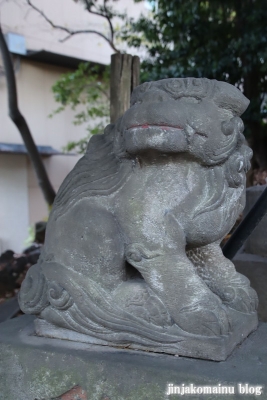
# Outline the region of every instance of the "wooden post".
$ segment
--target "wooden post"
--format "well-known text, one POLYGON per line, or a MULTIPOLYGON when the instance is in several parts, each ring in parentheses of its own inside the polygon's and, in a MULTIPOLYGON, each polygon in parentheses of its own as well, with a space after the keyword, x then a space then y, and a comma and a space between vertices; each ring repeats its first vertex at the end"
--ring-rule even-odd
POLYGON ((111 123, 115 123, 115 122, 130 106, 130 99, 131 93, 134 88, 139 85, 140 67, 140 60, 138 56, 134 56, 127 54, 116 53, 111 56, 111 70, 110 93, 110 115, 111 123))
POLYGON ((131 93, 134 89, 134 88, 140 84, 140 58, 137 56, 133 56, 132 61, 132 72, 131 89, 131 93))

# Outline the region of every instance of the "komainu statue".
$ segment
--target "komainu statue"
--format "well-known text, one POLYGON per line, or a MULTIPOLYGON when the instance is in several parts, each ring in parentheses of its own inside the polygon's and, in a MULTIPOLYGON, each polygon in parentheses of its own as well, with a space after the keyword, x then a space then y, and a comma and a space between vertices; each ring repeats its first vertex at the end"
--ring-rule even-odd
POLYGON ((133 91, 131 106, 114 125, 108 125, 103 134, 91 137, 85 154, 66 178, 59 190, 48 222, 45 244, 38 263, 29 270, 19 295, 20 306, 25 313, 36 314, 35 326, 37 335, 112 346, 218 360, 224 360, 237 344, 257 327, 257 297, 247 278, 236 272, 233 263, 223 256, 220 245, 221 240, 230 230, 244 207, 246 171, 250 168, 251 151, 245 142, 241 115, 250 103, 239 90, 232 85, 214 80, 191 78, 179 79, 173 78, 142 84, 133 91))

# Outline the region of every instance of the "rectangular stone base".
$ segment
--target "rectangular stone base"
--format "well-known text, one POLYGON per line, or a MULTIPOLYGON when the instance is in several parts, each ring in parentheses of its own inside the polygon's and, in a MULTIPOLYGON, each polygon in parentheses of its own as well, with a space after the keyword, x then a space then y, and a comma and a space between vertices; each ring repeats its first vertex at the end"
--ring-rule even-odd
POLYGON ((233 310, 229 309, 229 313, 233 322, 232 332, 227 335, 222 335, 217 337, 213 336, 209 337, 208 336, 192 335, 186 333, 182 340, 174 343, 155 343, 155 346, 148 346, 137 343, 128 343, 125 345, 117 345, 114 343, 99 339, 94 337, 56 326, 42 319, 36 318, 34 322, 35 326, 35 331, 38 336, 44 337, 61 339, 112 347, 148 351, 158 353, 163 353, 189 357, 205 359, 215 361, 224 361, 232 352, 235 347, 244 341, 249 334, 257 328, 258 324, 257 313, 245 314, 239 313, 233 310))
POLYGON ((237 271, 242 274, 246 276, 250 281, 251 287, 257 292, 259 300, 258 313, 259 319, 264 322, 267 322, 267 266, 267 257, 262 257, 257 255, 241 252, 236 255, 236 257, 232 260, 235 265, 237 271))
POLYGON ((230 386, 234 389, 234 394, 191 395, 187 398, 198 400, 202 398, 207 400, 220 399, 267 399, 267 324, 263 323, 258 328, 242 345, 237 347, 229 358, 223 362, 215 362, 193 359, 162 354, 154 354, 141 351, 116 349, 109 347, 56 339, 43 338, 35 336, 33 321, 35 317, 29 316, 23 316, 0 324, 0 400, 33 400, 72 399, 79 398, 84 400, 159 400, 181 398, 178 394, 167 396, 166 391, 170 383, 176 386, 188 385, 213 387, 230 386), (239 394, 239 383, 245 387, 263 387, 261 396, 239 394), (65 392, 70 393, 62 397, 65 392))

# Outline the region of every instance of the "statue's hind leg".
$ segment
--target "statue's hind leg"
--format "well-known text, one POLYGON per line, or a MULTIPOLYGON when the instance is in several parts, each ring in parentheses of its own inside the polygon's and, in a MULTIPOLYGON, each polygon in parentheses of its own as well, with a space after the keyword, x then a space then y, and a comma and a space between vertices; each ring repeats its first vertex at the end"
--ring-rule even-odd
POLYGON ((213 243, 211 244, 188 251, 187 255, 192 262, 194 264, 199 275, 210 289, 222 299, 223 303, 229 307, 241 312, 247 313, 256 311, 258 300, 256 292, 250 287, 249 280, 244 276, 236 271, 233 263, 228 259, 224 257, 219 243, 213 243))
POLYGON ((147 284, 160 299, 167 309, 173 321, 181 328, 187 332, 200 335, 213 336, 225 335, 230 331, 227 310, 218 296, 214 294, 197 274, 193 265, 187 257, 185 251, 177 254, 170 254, 167 250, 162 254, 154 254, 147 249, 148 246, 134 244, 128 246, 126 252, 127 260, 139 270, 147 284))

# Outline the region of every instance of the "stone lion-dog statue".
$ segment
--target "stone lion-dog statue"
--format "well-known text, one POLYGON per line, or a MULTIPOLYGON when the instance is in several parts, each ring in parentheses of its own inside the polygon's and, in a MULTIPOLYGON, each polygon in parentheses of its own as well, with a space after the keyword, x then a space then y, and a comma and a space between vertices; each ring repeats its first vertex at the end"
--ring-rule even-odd
POLYGON ((220 244, 223 237, 229 232, 245 205, 246 172, 250 167, 252 152, 245 142, 241 115, 249 104, 248 99, 235 87, 227 83, 203 78, 173 78, 141 84, 133 92, 130 107, 114 125, 108 125, 102 135, 93 136, 90 140, 86 152, 66 178, 59 190, 48 222, 45 244, 38 263, 29 269, 19 295, 20 306, 25 313, 36 314, 35 328, 38 335, 104 345, 218 360, 224 360, 237 344, 256 328, 258 323, 256 310, 258 299, 247 278, 236 272, 233 263, 223 256, 220 244))

